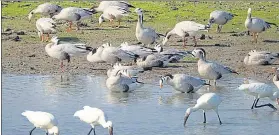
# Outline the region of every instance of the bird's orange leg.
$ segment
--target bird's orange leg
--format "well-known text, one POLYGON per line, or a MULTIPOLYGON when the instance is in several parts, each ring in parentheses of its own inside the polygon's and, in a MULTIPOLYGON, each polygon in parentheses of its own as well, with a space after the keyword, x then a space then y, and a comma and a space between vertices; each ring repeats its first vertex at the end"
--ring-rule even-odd
POLYGON ((188 39, 185 37, 183 37, 183 47, 186 47, 187 41, 188 39))
POLYGON ((72 31, 72 22, 70 20, 69 24, 69 28, 65 31, 70 32, 72 31))
POLYGON ((255 38, 255 43, 257 43, 258 35, 258 33, 256 33, 255 38))
POLYGON ((44 34, 42 34, 41 36, 41 40, 43 43, 44 39, 44 34))
POLYGON ((46 41, 49 41, 49 33, 47 33, 46 41))
POLYGON ((60 66, 62 74, 64 71, 64 70, 63 66, 64 68, 63 61, 62 60, 60 66))

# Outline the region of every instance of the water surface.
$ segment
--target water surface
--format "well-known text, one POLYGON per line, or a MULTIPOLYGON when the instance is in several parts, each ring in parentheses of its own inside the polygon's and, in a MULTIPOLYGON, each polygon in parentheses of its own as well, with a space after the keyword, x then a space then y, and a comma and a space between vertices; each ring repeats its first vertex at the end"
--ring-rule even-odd
MULTIPOLYGON (((142 88, 131 93, 111 93, 105 86, 105 77, 87 76, 57 76, 28 76, 2 75, 2 134, 7 135, 28 134, 33 127, 26 118, 21 115, 24 110, 45 111, 53 114, 59 122, 60 135, 86 135, 90 129, 90 126, 73 117, 74 112, 86 105, 93 107, 98 107, 107 113, 109 119, 113 122, 115 135, 178 135, 184 134, 186 135, 197 134, 201 135, 232 134, 237 134, 250 135, 261 134, 278 135, 279 131, 279 111, 274 111, 268 107, 254 110, 250 110, 253 101, 253 97, 246 95, 242 92, 236 89, 241 83, 242 79, 233 78, 227 77, 218 82, 218 87, 214 89, 205 87, 194 94, 187 94, 177 93, 170 87, 165 85, 162 90, 159 89, 157 81, 152 84, 146 84, 142 88), (183 118, 187 108, 194 105, 199 96, 208 92, 215 92, 219 94, 223 101, 219 107, 219 112, 223 125, 219 125, 216 114, 212 111, 207 112, 207 124, 203 124, 203 114, 201 110, 191 114, 188 120, 186 129, 183 126, 183 118)), ((106 129, 97 126, 96 131, 97 135, 104 134, 108 134, 106 129)), ((43 135, 44 131, 36 129, 32 135, 43 135)), ((263 99, 258 103, 269 103, 270 99, 263 99)))

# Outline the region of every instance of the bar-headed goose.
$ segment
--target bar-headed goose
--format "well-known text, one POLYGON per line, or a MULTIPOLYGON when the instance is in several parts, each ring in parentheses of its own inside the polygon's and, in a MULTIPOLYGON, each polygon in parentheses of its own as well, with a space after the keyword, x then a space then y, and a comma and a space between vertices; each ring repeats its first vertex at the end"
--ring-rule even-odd
MULTIPOLYGON (((67 30, 68 32, 72 30, 72 22, 75 22, 83 20, 87 18, 89 18, 94 14, 96 13, 94 9, 89 9, 73 7, 69 7, 62 9, 60 13, 56 15, 55 14, 52 18, 56 20, 64 20, 69 22, 70 24, 68 29, 67 30)), ((77 29, 79 29, 78 25, 77 24, 77 29)))
POLYGON ((116 20, 118 21, 118 27, 120 27, 120 22, 122 17, 130 15, 129 14, 129 12, 123 8, 116 6, 111 6, 107 7, 104 11, 103 14, 100 15, 99 20, 99 25, 103 24, 101 23, 105 21, 105 19, 108 19, 110 22, 112 27, 113 25, 113 21, 116 20))
POLYGON ((274 73, 273 82, 277 87, 279 90, 279 68, 273 67, 272 68, 274 73))
POLYGON ((129 9, 130 7, 135 8, 134 6, 125 1, 101 1, 98 7, 96 9, 93 5, 92 9, 93 7, 96 11, 100 12, 104 12, 105 9, 111 6, 117 6, 123 8, 128 11, 129 11, 129 9))
POLYGON ((121 73, 118 73, 121 71, 118 71, 115 75, 111 75, 106 81, 106 85, 109 90, 116 92, 127 92, 132 91, 143 86, 143 83, 142 82, 138 82, 136 79, 132 78, 130 78, 126 76, 121 73))
POLYGON ((210 85, 206 83, 206 81, 199 78, 194 77, 184 74, 173 74, 175 75, 168 74, 164 75, 166 76, 161 77, 160 82, 159 80, 160 88, 162 88, 164 83, 168 83, 167 84, 172 86, 174 89, 183 93, 188 93, 192 92, 192 93, 196 91, 200 88, 205 85, 210 85))
POLYGON ((220 79, 221 78, 223 74, 234 73, 238 74, 238 73, 230 68, 214 62, 208 61, 206 59, 206 53, 204 49, 200 48, 197 48, 193 50, 192 53, 195 57, 199 58, 198 63, 198 71, 200 75, 201 76, 207 79, 215 81, 214 82, 215 87, 216 85, 216 80, 220 79))
POLYGON ((163 49, 162 45, 158 44, 157 44, 153 47, 157 50, 160 50, 159 54, 161 55, 170 56, 172 57, 168 58, 172 60, 170 62, 172 63, 177 62, 190 54, 191 54, 191 51, 184 51, 173 49, 163 49))
POLYGON ((45 4, 42 4, 37 7, 30 12, 28 16, 29 21, 31 21, 32 16, 37 13, 39 13, 45 16, 49 15, 51 17, 54 15, 58 14, 62 9, 63 8, 55 4, 47 3, 43 3, 45 4))
POLYGON ((226 24, 228 21, 232 20, 235 15, 235 14, 230 13, 225 11, 217 10, 214 11, 210 13, 210 17, 208 21, 208 24, 210 28, 213 23, 218 24, 218 26, 216 32, 219 32, 217 33, 221 32, 222 26, 226 24))
POLYGON ((277 25, 273 23, 267 22, 262 19, 254 17, 251 17, 251 8, 249 8, 248 11, 247 17, 245 21, 245 26, 248 30, 248 31, 252 33, 253 37, 253 42, 257 43, 258 34, 272 27, 269 25, 275 25, 277 28, 277 25))
POLYGON ((266 65, 273 64, 278 58, 279 60, 279 53, 273 53, 265 51, 260 51, 252 50, 245 56, 244 61, 244 63, 247 65, 266 65))
POLYGON ((196 38, 195 36, 197 35, 198 31, 206 30, 210 27, 208 26, 194 22, 195 21, 184 21, 177 23, 173 29, 167 32, 166 31, 166 35, 162 43, 164 46, 166 43, 172 35, 177 35, 181 37, 183 41, 183 45, 186 46, 187 38, 185 37, 193 37, 194 45, 195 47, 197 44, 196 38))
POLYGON ((121 44, 120 47, 123 50, 132 52, 140 56, 141 57, 143 57, 154 53, 158 53, 158 52, 162 51, 162 47, 151 48, 138 45, 130 45, 126 42, 125 42, 121 44))
POLYGON ((167 66, 170 61, 170 59, 154 59, 152 58, 153 56, 150 58, 147 57, 149 56, 145 56, 141 58, 137 58, 136 62, 137 66, 147 69, 151 69, 153 67, 167 67, 167 66))
POLYGON ((88 53, 87 58, 88 61, 91 62, 97 63, 101 63, 106 62, 102 60, 101 55, 104 48, 101 46, 96 49, 92 49, 92 51, 88 53))
POLYGON ((136 76, 140 73, 143 73, 144 71, 144 69, 140 67, 136 66, 125 66, 119 63, 115 63, 115 64, 112 68, 107 71, 107 75, 108 77, 112 75, 113 74, 114 74, 120 70, 124 70, 126 73, 128 77, 132 77, 136 76))
POLYGON ((50 18, 41 18, 36 21, 36 26, 38 31, 38 35, 42 42, 43 41, 45 40, 44 38, 44 34, 47 34, 46 40, 49 40, 49 34, 55 34, 56 32, 56 22, 50 18))
POLYGON ((138 20, 136 28, 136 37, 138 41, 145 45, 146 45, 150 46, 148 45, 155 43, 157 38, 158 40, 160 37, 161 36, 165 36, 163 35, 158 33, 157 34, 155 30, 151 28, 147 28, 143 26, 143 10, 140 8, 136 8, 135 11, 138 15, 138 20))

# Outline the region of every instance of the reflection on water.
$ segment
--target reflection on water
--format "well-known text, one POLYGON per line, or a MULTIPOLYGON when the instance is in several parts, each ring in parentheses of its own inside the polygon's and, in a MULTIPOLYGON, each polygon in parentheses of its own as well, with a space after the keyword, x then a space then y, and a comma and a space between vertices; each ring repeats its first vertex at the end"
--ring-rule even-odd
MULTIPOLYGON (((86 105, 100 108, 106 112, 110 120, 114 122, 115 134, 128 135, 149 135, 160 134, 164 135, 175 134, 204 134, 208 135, 223 134, 243 134, 247 135, 258 134, 278 134, 279 130, 279 111, 274 111, 269 108, 265 108, 250 110, 253 101, 253 97, 245 95, 244 93, 236 89, 243 80, 236 78, 225 78, 219 81, 216 87, 212 86, 205 86, 195 93, 188 94, 182 93, 178 93, 171 87, 166 85, 162 90, 157 85, 146 84, 141 89, 128 93, 114 93, 109 91, 105 85, 105 77, 89 76, 74 76, 68 75, 58 76, 25 76, 3 75, 2 82, 2 122, 3 124, 2 131, 4 135, 27 134, 33 126, 20 114, 25 110, 38 110, 50 112, 58 119, 61 134, 77 135, 86 134, 89 130, 89 126, 72 117, 74 112, 86 105), (197 99, 203 94, 208 92, 215 92, 219 94, 223 101, 219 108, 220 116, 224 124, 220 126, 216 114, 212 111, 207 111, 207 124, 202 124, 203 118, 202 110, 190 115, 186 128, 183 127, 183 117, 187 108, 195 105, 197 99)), ((107 130, 100 127, 96 129, 97 134, 107 134, 107 130)), ((269 99, 261 99, 260 103, 269 103, 269 99)), ((42 130, 35 130, 34 135, 39 134, 43 134, 42 130)))

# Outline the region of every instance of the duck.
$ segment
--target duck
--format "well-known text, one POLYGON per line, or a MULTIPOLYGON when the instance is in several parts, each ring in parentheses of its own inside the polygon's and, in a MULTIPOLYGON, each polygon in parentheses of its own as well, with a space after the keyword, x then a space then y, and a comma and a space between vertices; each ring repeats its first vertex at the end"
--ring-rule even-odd
MULTIPOLYGON (((57 20, 64 20, 69 22, 69 29, 68 27, 67 32, 70 32, 72 29, 72 22, 78 22, 85 19, 90 18, 93 14, 97 13, 94 9, 90 9, 74 7, 69 7, 62 9, 59 14, 53 16, 52 19, 57 20)), ((77 24, 77 28, 79 31, 79 27, 77 24)))
POLYGON ((270 28, 271 28, 271 25, 273 25, 277 27, 278 26, 274 23, 267 22, 262 19, 254 17, 251 16, 252 9, 250 8, 248 8, 247 18, 246 18, 245 22, 245 26, 248 30, 250 34, 251 32, 253 37, 252 43, 253 42, 257 43, 258 35, 260 33, 265 31, 270 28))
POLYGON ((31 20, 33 15, 39 13, 43 15, 44 16, 48 16, 49 14, 50 18, 59 13, 63 8, 58 5, 50 3, 44 3, 42 4, 41 4, 34 9, 29 12, 28 17, 29 23, 31 20))
POLYGON ((214 86, 216 86, 216 80, 220 79, 225 74, 231 74, 229 73, 239 74, 239 73, 232 69, 226 66, 219 64, 215 62, 209 61, 206 60, 206 53, 204 49, 202 48, 196 48, 192 51, 192 55, 198 58, 199 58, 198 63, 198 71, 200 75, 201 76, 207 79, 209 79, 209 83, 210 85, 210 80, 213 80, 214 82, 214 86))
POLYGON ((138 15, 138 21, 136 27, 136 34, 135 34, 138 41, 142 43, 143 45, 147 45, 149 46, 154 43, 157 42, 155 41, 161 37, 159 36, 165 36, 162 34, 157 33, 154 29, 150 28, 147 28, 143 26, 143 10, 140 8, 136 8, 135 11, 138 15))
POLYGON ((203 31, 208 30, 209 26, 197 23, 193 21, 184 21, 177 23, 173 29, 169 31, 167 31, 165 37, 162 42, 162 45, 165 45, 169 39, 172 35, 177 35, 181 37, 183 41, 183 46, 186 47, 187 38, 185 37, 193 37, 194 45, 195 46, 197 46, 196 35, 197 35, 199 31, 203 31))
POLYGON ((94 9, 99 12, 104 12, 105 9, 111 6, 115 6, 120 7, 128 11, 129 11, 129 8, 135 8, 134 6, 129 3, 125 1, 101 1, 98 7, 93 6, 91 9, 94 9))
POLYGON ((279 59, 279 53, 274 53, 266 51, 260 51, 252 50, 245 56, 244 60, 244 64, 249 65, 270 65, 274 63, 275 61, 279 59))
POLYGON ((236 14, 234 14, 224 11, 218 10, 216 10, 210 13, 210 17, 208 21, 208 26, 211 27, 211 25, 215 23, 216 24, 218 25, 216 32, 219 33, 221 32, 223 25, 224 25, 235 17, 233 16, 236 16, 236 14))
POLYGON ((99 26, 101 26, 101 24, 106 20, 104 19, 108 19, 110 22, 113 28, 113 24, 112 24, 114 20, 117 20, 118 22, 118 27, 120 27, 121 18, 125 16, 128 16, 129 15, 129 11, 126 10, 126 9, 116 6, 110 6, 106 8, 103 12, 104 13, 100 15, 99 20, 99 26))
POLYGON ((41 18, 37 20, 36 23, 36 27, 38 31, 38 35, 42 42, 43 41, 45 40, 48 41, 50 36, 48 35, 50 34, 56 34, 57 32, 56 27, 56 23, 53 19, 49 18, 41 18), (44 38, 44 34, 46 34, 47 35, 46 39, 44 38))
POLYGON ((193 93, 203 86, 206 85, 210 85, 206 83, 206 81, 196 77, 191 76, 184 74, 167 74, 162 77, 161 78, 159 82, 160 86, 160 88, 162 88, 164 83, 168 83, 166 84, 170 85, 176 90, 182 93, 193 93))

